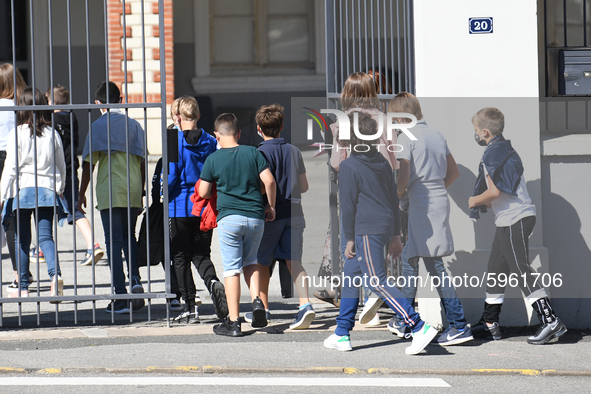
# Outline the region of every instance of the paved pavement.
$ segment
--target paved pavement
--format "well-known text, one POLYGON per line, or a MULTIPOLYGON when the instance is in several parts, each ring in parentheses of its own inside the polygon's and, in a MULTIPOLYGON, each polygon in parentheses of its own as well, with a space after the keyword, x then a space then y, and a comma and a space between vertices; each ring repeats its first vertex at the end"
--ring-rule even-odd
MULTIPOLYGON (((309 377, 312 372, 314 376, 341 377, 442 377, 457 386, 477 388, 480 383, 495 388, 513 384, 526 390, 543 382, 541 393, 559 390, 564 381, 586 384, 591 376, 591 337, 587 332, 571 330, 560 342, 543 346, 529 346, 524 339, 536 328, 506 331, 506 338, 500 341, 474 341, 465 345, 446 348, 431 344, 423 354, 414 357, 406 356, 403 349, 409 344, 391 334, 384 328, 391 313, 380 309, 381 325, 376 327, 358 325, 352 335, 354 351, 346 353, 325 349, 321 343, 334 328, 338 309, 313 299, 318 316, 309 330, 295 332, 287 329, 297 309, 297 299, 281 299, 278 279, 274 276, 271 286, 271 307, 273 316, 270 327, 256 331, 243 324, 247 337, 236 339, 212 335, 212 326, 217 320, 202 282, 195 273, 198 290, 203 300, 200 310, 202 325, 167 327, 167 311, 164 299, 152 299, 150 308, 146 307, 130 316, 115 316, 114 322, 104 310, 108 302, 110 273, 107 266, 85 267, 77 266, 73 257, 72 227, 58 229, 58 241, 66 295, 74 295, 74 277, 78 294, 103 294, 106 299, 93 302, 50 304, 46 302, 22 303, 19 321, 19 303, 2 304, 0 339, 0 385, 5 385, 4 376, 117 376, 140 375, 205 377, 212 373, 227 377, 284 376, 309 377)), ((325 158, 312 159, 307 151, 305 157, 311 189, 303 198, 307 224, 303 265, 311 275, 316 274, 322 256, 328 220, 325 158)), ((162 294, 164 290, 163 269, 158 266, 150 268, 150 287, 153 292, 162 294)), ((41 280, 41 296, 50 293, 45 264, 31 264, 33 275, 41 280)), ((4 286, 13 279, 5 247, 2 256, 2 281, 4 286)), ((237 392, 294 392, 287 388, 273 390, 264 384, 253 391, 246 385, 235 385, 237 392)), ((217 237, 213 236, 212 257, 219 274, 222 270, 217 237)), ((104 245, 99 216, 95 210, 95 233, 99 243, 104 245)), ((249 295, 244 285, 242 312, 249 311, 249 295)), ((148 270, 142 267, 141 275, 148 290, 148 270)), ((82 259, 84 247, 78 246, 77 258, 82 259)), ((207 392, 218 392, 217 388, 209 387, 207 392)), ((78 231, 77 244, 83 239, 78 231)), ((100 392, 88 387, 87 392, 100 392)), ((179 385, 177 392, 186 392, 179 385)), ((352 392, 352 388, 337 392, 352 392)))

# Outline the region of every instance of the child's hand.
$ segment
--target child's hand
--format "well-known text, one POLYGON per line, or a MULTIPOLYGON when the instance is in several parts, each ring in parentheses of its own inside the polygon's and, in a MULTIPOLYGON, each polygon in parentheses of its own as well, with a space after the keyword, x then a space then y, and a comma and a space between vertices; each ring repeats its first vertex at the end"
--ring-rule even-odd
POLYGON ((348 257, 346 258, 351 259, 355 257, 356 256, 355 249, 355 244, 353 240, 348 240, 345 251, 345 257, 348 257))
POLYGON ((388 256, 394 259, 400 257, 403 249, 400 237, 399 235, 394 235, 390 240, 388 246, 388 256))
POLYGON ((276 213, 274 208, 267 205, 265 208, 265 220, 268 221, 272 221, 275 219, 276 213))
POLYGON ((80 195, 78 199, 77 210, 85 214, 86 213, 82 208, 82 206, 86 207, 86 196, 84 195, 80 195))

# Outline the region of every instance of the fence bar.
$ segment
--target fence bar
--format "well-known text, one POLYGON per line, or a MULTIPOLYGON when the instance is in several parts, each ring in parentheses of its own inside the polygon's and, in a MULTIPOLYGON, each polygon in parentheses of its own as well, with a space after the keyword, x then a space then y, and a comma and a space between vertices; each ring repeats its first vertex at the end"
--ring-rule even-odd
MULTIPOLYGON (((347 74, 346 72, 347 77, 351 74, 350 65, 349 44, 349 11, 348 7, 349 5, 349 1, 345 0, 345 34, 346 56, 346 60, 347 68, 346 66, 347 74)), ((341 7, 342 5, 342 0, 341 2, 341 7)), ((343 39, 342 36, 341 39, 343 39)))
MULTIPOLYGON (((68 48, 68 88, 70 93, 69 96, 69 104, 72 104, 73 100, 72 69, 71 38, 71 7, 70 0, 67 0, 66 6, 67 22, 67 26, 68 32, 67 36, 68 48)), ((73 252, 73 279, 74 295, 77 295, 77 258, 76 235, 76 209, 78 208, 73 206, 69 208, 73 216, 72 230, 73 252)), ((72 159, 77 161, 76 153, 74 149, 74 133, 70 132, 70 156, 72 159)), ((73 186, 71 198, 73 204, 77 202, 75 198, 75 174, 72 170, 70 181, 73 186)), ((78 325, 78 304, 74 302, 74 324, 78 325)), ((74 124, 74 115, 71 110, 69 113, 71 127, 73 130, 74 124)))
MULTIPOLYGON (((86 39, 87 61, 87 81, 88 105, 91 105, 92 101, 91 95, 90 74, 90 31, 89 4, 89 0, 86 0, 85 6, 86 28, 86 39)), ((93 207, 94 201, 94 178, 91 173, 90 180, 90 207, 92 240, 95 240, 94 235, 95 215, 93 207)), ((89 164, 92 169, 93 144, 92 133, 93 135, 92 126, 91 110, 89 106, 88 111, 88 123, 89 157, 89 164)), ((92 259, 91 283, 92 289, 92 295, 96 294, 96 263, 94 254, 93 252, 92 259)), ((96 303, 93 299, 92 306, 92 314, 93 324, 96 324, 96 303)), ((84 156, 83 161, 82 165, 84 165, 84 156)))
MULTIPOLYGON (((159 39, 161 82, 161 124, 162 130, 166 130, 166 121, 167 117, 166 110, 166 99, 167 95, 166 82, 166 73, 164 37, 165 37, 164 26, 164 0, 158 0, 159 14, 159 39)), ((164 219, 169 217, 168 173, 169 171, 168 160, 168 156, 167 137, 166 133, 162 133, 163 161, 163 209, 164 219)), ((164 259, 167 264, 165 264, 165 293, 171 294, 171 280, 170 263, 170 233, 168 223, 164 223, 164 259)), ((167 325, 170 326, 170 314, 169 301, 167 297, 167 325)))
POLYGON ((567 0, 563 0, 563 12, 564 32, 564 47, 568 47, 567 36, 567 30, 568 25, 567 18, 567 0))

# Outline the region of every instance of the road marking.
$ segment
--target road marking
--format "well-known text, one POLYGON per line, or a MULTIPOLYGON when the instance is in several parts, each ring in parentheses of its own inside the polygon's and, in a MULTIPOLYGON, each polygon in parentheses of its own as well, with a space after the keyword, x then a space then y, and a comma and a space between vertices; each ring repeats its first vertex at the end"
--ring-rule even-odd
POLYGON ((194 386, 317 386, 380 387, 452 387, 441 378, 313 378, 295 378, 289 377, 255 378, 207 377, 180 377, 175 377, 26 377, 12 377, 0 378, 0 386, 138 386, 177 386, 181 385, 194 386))

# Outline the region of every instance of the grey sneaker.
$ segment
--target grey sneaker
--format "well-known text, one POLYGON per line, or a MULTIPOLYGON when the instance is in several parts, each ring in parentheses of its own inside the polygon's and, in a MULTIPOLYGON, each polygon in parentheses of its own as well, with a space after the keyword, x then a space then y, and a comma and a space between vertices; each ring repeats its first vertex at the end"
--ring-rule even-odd
POLYGON ((488 324, 481 320, 475 325, 471 327, 472 335, 478 337, 491 337, 495 340, 499 340, 502 338, 500 326, 498 322, 494 322, 490 327, 488 324))
POLYGON ((442 346, 446 346, 455 345, 470 341, 474 339, 471 331, 470 327, 467 326, 460 330, 455 327, 450 326, 444 331, 438 339, 438 343, 442 346))
POLYGON ((566 327, 557 317, 554 322, 541 325, 535 335, 529 337, 527 341, 530 344, 538 345, 545 344, 556 338, 560 337, 568 331, 566 327))
MULTIPOLYGON (((133 285, 132 286, 131 293, 136 294, 140 294, 144 293, 144 289, 139 280, 135 279, 132 280, 133 285)), ((133 299, 131 303, 131 305, 134 311, 140 309, 144 307, 145 303, 144 299, 133 299)))

